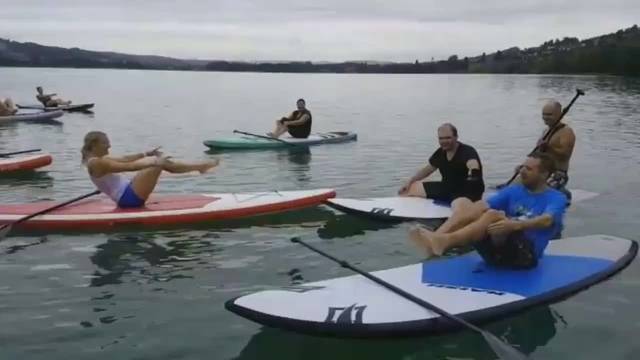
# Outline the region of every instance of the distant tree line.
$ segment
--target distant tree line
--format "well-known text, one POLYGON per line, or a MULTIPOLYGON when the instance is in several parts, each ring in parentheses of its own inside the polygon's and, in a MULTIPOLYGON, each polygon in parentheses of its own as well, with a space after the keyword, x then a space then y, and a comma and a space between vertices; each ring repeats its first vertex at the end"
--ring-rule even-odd
POLYGON ((405 63, 379 63, 357 62, 328 63, 296 62, 260 63, 221 61, 213 61, 203 64, 177 59, 153 56, 142 56, 45 46, 32 43, 21 43, 0 39, 0 66, 102 68, 189 70, 253 72, 332 73, 562 73, 566 74, 599 73, 640 76, 640 29, 635 25, 629 28, 618 30, 617 32, 581 41, 573 36, 547 41, 537 47, 522 49, 515 47, 473 57, 460 59, 457 55, 452 55, 446 60, 422 62, 418 60, 405 63))
POLYGON ((349 62, 329 64, 315 64, 311 62, 267 63, 245 63, 221 61, 210 62, 206 66, 206 70, 217 71, 280 72, 320 72, 343 73, 601 73, 640 76, 640 29, 635 25, 627 29, 620 30, 615 33, 581 41, 577 38, 567 37, 548 41, 537 47, 522 50, 516 47, 470 58, 459 59, 457 55, 452 55, 445 61, 420 62, 418 59, 411 63, 372 64, 364 62, 349 62))

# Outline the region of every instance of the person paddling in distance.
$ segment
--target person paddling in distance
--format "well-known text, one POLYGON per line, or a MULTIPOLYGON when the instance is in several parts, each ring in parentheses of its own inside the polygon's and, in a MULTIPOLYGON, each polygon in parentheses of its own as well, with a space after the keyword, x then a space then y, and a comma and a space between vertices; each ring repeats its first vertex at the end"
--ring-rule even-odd
POLYGON ((144 153, 115 157, 109 155, 110 141, 105 133, 97 131, 91 131, 85 135, 82 151, 82 161, 87 167, 90 178, 99 190, 108 196, 121 208, 134 208, 143 206, 153 191, 163 170, 172 173, 184 173, 197 171, 203 174, 219 164, 219 160, 208 161, 191 164, 182 163, 170 160, 168 156, 164 156, 157 148, 144 153), (130 180, 120 175, 121 172, 137 171, 136 175, 130 180))
POLYGON ((440 146, 431 156, 427 165, 421 169, 401 187, 398 193, 401 196, 411 196, 422 197, 448 203, 460 197, 465 197, 473 201, 481 199, 485 189, 480 158, 476 150, 471 146, 458 141, 458 132, 456 127, 449 123, 444 123, 437 130, 438 139, 440 146), (442 181, 438 182, 434 181, 422 182, 421 180, 431 175, 438 169, 442 177, 442 181))
POLYGON ((45 94, 42 87, 40 85, 35 89, 37 90, 36 99, 46 107, 56 107, 62 105, 69 105, 73 102, 55 98, 53 97, 58 95, 55 93, 49 94, 45 94))
POLYGON ((297 109, 288 116, 280 119, 276 121, 276 127, 274 131, 267 133, 268 136, 277 138, 287 132, 294 138, 306 138, 311 134, 312 120, 312 114, 306 107, 306 103, 304 99, 298 99, 296 103, 297 109))
POLYGON ((0 116, 10 116, 16 114, 17 112, 18 111, 13 102, 10 98, 6 98, 4 99, 0 99, 0 116))
POLYGON ((428 257, 441 255, 450 248, 472 244, 487 263, 492 265, 518 269, 535 267, 549 242, 561 229, 567 202, 566 196, 559 191, 548 186, 547 179, 555 170, 554 161, 548 154, 537 152, 530 155, 519 169, 521 181, 501 189, 486 200, 472 202, 465 198, 455 199, 451 217, 434 232, 420 226, 413 227, 409 233, 410 239, 418 245, 428 257))

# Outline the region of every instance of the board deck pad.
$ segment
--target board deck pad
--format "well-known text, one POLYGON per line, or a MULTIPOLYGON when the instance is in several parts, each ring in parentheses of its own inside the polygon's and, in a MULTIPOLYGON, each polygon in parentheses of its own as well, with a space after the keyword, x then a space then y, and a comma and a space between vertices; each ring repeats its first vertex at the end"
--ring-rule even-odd
MULTIPOLYGON (((453 314, 473 322, 482 322, 503 317, 529 307, 557 300, 602 281, 629 264, 637 254, 637 242, 608 235, 591 235, 562 239, 550 243, 536 268, 529 270, 512 270, 488 266, 475 251, 459 256, 430 260, 407 266, 372 272, 376 276, 453 314)), ((262 291, 234 298, 226 302, 226 308, 239 315, 264 325, 306 333, 335 336, 358 337, 402 336, 413 334, 438 333, 458 329, 460 325, 422 307, 359 275, 344 277, 262 291)))
MULTIPOLYGON (((24 228, 51 230, 55 229, 100 228, 131 224, 156 225, 163 225, 227 219, 271 213, 318 205, 335 194, 334 189, 317 189, 313 190, 257 192, 251 193, 152 195, 144 207, 123 209, 117 207, 113 201, 103 195, 83 200, 34 218, 22 224, 24 228)), ((38 202, 40 203, 0 205, 0 224, 16 221, 22 217, 53 206, 58 202, 38 202)))
MULTIPOLYGON (((440 203, 431 199, 427 199, 418 197, 397 197, 366 198, 362 199, 336 198, 327 200, 327 205, 344 212, 357 214, 381 219, 396 220, 415 220, 443 219, 448 218, 451 214, 451 209, 449 205, 445 203, 440 203)), ((598 195, 597 193, 579 189, 572 189, 572 203, 588 200, 598 195)), ((485 198, 490 195, 494 192, 487 192, 485 198)))
MULTIPOLYGON (((187 209, 196 209, 220 199, 215 197, 203 195, 166 195, 164 196, 152 196, 143 207, 122 209, 117 207, 113 201, 103 196, 103 197, 81 201, 68 205, 60 209, 50 212, 50 214, 61 215, 103 214, 135 213, 187 209)), ((41 202, 32 204, 18 205, 4 208, 0 208, 3 214, 23 215, 37 212, 53 206, 58 202, 41 202)))

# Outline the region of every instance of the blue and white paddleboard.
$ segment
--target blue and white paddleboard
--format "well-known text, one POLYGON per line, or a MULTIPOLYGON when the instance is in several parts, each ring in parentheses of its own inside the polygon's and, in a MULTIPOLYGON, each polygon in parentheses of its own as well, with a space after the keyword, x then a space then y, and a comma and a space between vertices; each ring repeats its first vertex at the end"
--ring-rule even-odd
MULTIPOLYGON (((453 314, 472 322, 481 322, 502 317, 526 308, 560 299, 602 281, 628 265, 636 255, 638 247, 636 241, 605 235, 592 235, 562 239, 551 242, 536 268, 529 270, 508 270, 486 265, 475 251, 461 256, 432 260, 412 265, 374 272, 372 274, 453 314)), ((225 305, 228 310, 248 319, 264 325, 306 333, 350 337, 380 337, 443 332, 459 328, 459 324, 421 307, 360 275, 350 276, 257 292, 229 300, 225 305)))
MULTIPOLYGON (((451 214, 451 209, 449 205, 437 202, 431 199, 427 199, 418 197, 397 197, 366 198, 362 199, 336 198, 330 199, 325 204, 341 211, 385 220, 418 220, 447 219, 451 214)), ((580 189, 571 189, 572 197, 572 203, 583 201, 594 197, 600 194, 580 189)), ((490 196, 493 192, 486 192, 485 197, 490 196)))

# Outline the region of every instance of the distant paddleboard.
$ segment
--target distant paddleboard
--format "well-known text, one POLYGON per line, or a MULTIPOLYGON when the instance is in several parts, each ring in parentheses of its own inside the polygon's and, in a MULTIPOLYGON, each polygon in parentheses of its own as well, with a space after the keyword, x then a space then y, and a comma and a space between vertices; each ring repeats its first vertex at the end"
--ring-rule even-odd
POLYGON ((19 112, 17 114, 8 116, 0 116, 0 126, 4 123, 16 122, 20 121, 25 122, 46 122, 57 121, 53 119, 63 116, 64 112, 60 110, 54 111, 28 112, 23 113, 19 112))
POLYGON ((6 158, 0 157, 0 174, 6 174, 14 172, 23 171, 33 170, 49 165, 52 161, 52 157, 48 154, 37 154, 39 155, 19 156, 12 157, 6 158))
POLYGON ((203 142, 204 145, 212 149, 261 149, 282 148, 296 146, 308 146, 334 143, 338 143, 356 140, 358 136, 353 132, 326 132, 313 134, 306 138, 295 138, 288 136, 281 137, 279 141, 275 139, 268 139, 247 135, 241 135, 217 139, 208 140, 203 142))
POLYGON ((41 105, 17 105, 18 108, 23 109, 34 109, 48 111, 52 111, 61 110, 70 112, 79 111, 86 111, 94 107, 93 103, 88 104, 78 104, 64 105, 53 107, 45 107, 41 105))

